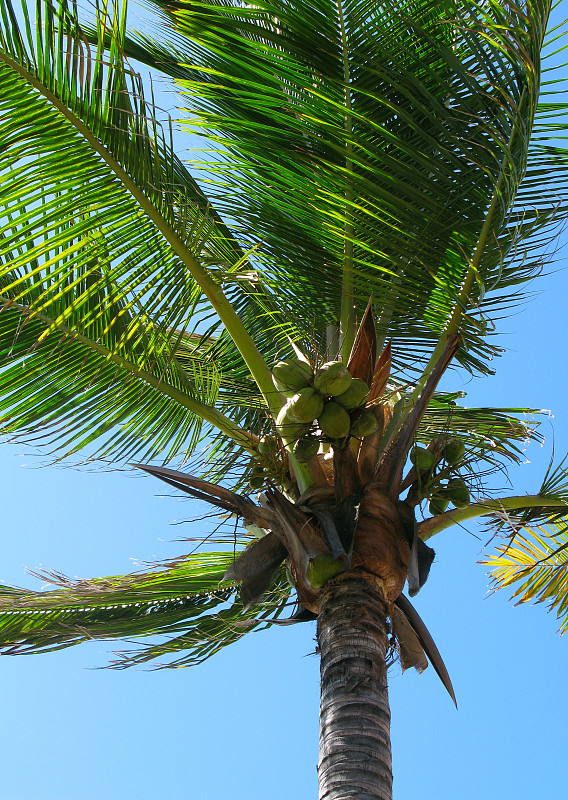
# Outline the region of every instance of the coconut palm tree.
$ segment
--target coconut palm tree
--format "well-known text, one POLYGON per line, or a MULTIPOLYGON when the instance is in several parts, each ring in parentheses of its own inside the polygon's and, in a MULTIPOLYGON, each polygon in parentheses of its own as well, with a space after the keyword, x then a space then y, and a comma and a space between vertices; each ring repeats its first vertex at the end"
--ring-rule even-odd
POLYGON ((467 408, 451 385, 456 371, 488 376, 498 351, 491 338, 503 316, 522 301, 525 284, 541 272, 544 256, 568 210, 568 151, 560 145, 567 106, 545 96, 542 57, 556 58, 557 31, 546 32, 552 3, 395 0, 391 2, 152 0, 152 27, 129 24, 125 4, 102 4, 84 14, 65 0, 39 0, 34 11, 2 0, 0 127, 2 186, 0 357, 0 404, 4 430, 68 459, 75 454, 117 465, 129 463, 242 521, 239 548, 186 556, 130 575, 81 581, 50 575, 55 588, 44 593, 0 586, 0 640, 4 653, 44 652, 95 638, 155 637, 123 654, 121 667, 167 657, 169 665, 193 665, 262 625, 316 620, 321 665, 320 798, 389 798, 391 785, 387 662, 397 655, 404 667, 424 669, 430 660, 453 699, 452 684, 435 645, 410 601, 427 579, 434 552, 426 542, 443 529, 478 517, 503 537, 503 548, 490 558, 497 586, 519 582, 520 598, 552 601, 565 627, 568 476, 563 464, 552 466, 534 495, 496 496, 490 479, 519 461, 523 442, 540 437, 525 408, 467 408), (207 149, 187 166, 174 154, 171 124, 148 97, 138 71, 143 67, 177 82, 185 127, 207 138, 207 149))

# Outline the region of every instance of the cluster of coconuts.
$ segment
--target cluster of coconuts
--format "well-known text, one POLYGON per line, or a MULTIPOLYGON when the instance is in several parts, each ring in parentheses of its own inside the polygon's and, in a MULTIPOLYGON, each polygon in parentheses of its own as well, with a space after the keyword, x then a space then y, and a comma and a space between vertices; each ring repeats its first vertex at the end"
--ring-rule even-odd
POLYGON ((251 489, 257 490, 263 487, 268 480, 272 480, 281 486, 285 486, 289 478, 285 469, 285 464, 279 452, 276 438, 271 435, 265 435, 260 440, 258 446, 258 455, 254 456, 250 461, 247 470, 248 482, 251 489))
POLYGON ((308 363, 298 358, 288 358, 277 363, 273 369, 273 380, 275 387, 289 399, 279 413, 276 422, 279 433, 287 446, 293 445, 295 457, 300 461, 307 462, 318 453, 320 441, 335 442, 349 436, 362 438, 376 432, 378 425, 375 416, 363 407, 371 389, 363 380, 353 377, 342 361, 331 361, 324 364, 315 372, 308 363))
POLYGON ((469 491, 465 482, 457 473, 457 469, 464 459, 465 451, 463 443, 458 439, 449 439, 444 446, 443 455, 445 466, 436 472, 438 463, 433 454, 425 448, 416 445, 410 452, 409 457, 421 477, 422 483, 421 497, 429 498, 429 512, 434 515, 442 513, 446 511, 450 503, 457 508, 466 508, 471 502, 469 491))

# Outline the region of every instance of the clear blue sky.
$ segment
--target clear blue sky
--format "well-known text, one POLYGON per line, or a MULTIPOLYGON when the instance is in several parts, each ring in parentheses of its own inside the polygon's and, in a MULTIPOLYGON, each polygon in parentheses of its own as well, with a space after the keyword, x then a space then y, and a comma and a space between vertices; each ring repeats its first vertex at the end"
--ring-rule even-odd
MULTIPOLYGON (((96 669, 108 663, 115 643, 99 642, 47 655, 0 659, 2 702, 0 800, 149 800, 179 798, 191 800, 306 800, 317 796, 318 661, 314 654, 314 623, 250 635, 198 668, 160 671, 96 669)), ((477 564, 484 535, 475 525, 440 533, 432 542, 438 555, 428 583, 415 602, 435 638, 452 677, 460 707, 456 711, 431 667, 422 675, 390 670, 395 800, 479 800, 534 800, 535 796, 563 796, 565 780, 568 639, 557 636, 557 622, 542 606, 513 608, 504 592, 488 598, 485 569, 477 564)), ((172 526, 172 522, 198 514, 191 501, 173 499, 153 479, 128 473, 101 473, 40 466, 47 459, 28 448, 6 444, 0 447, 4 540, 0 582, 39 587, 23 570, 45 566, 78 577, 119 574, 133 570, 138 562, 186 553, 190 546, 174 539, 199 535, 200 526, 172 526)), ((558 456, 568 451, 567 389, 568 275, 561 271, 533 284, 539 294, 520 313, 500 325, 507 354, 496 363, 497 376, 464 384, 457 373, 452 387, 465 389, 469 405, 526 406, 552 409, 555 418, 541 426, 548 442, 527 450, 528 463, 510 472, 516 492, 537 490, 550 457, 553 437, 558 456)))

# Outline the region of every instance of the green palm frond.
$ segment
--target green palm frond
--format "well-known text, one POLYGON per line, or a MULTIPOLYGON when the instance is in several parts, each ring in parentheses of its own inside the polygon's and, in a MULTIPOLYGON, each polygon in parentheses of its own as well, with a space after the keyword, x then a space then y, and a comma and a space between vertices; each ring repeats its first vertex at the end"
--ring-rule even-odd
POLYGON ((222 583, 223 575, 234 559, 232 551, 183 557, 159 566, 166 567, 127 576, 72 581, 59 574, 44 573, 37 576, 58 587, 49 591, 36 592, 4 586, 0 587, 0 653, 9 654, 45 652, 96 639, 132 640, 139 637, 153 637, 152 644, 141 643, 138 650, 122 654, 115 666, 126 666, 176 654, 177 658, 165 666, 179 666, 199 663, 252 630, 260 627, 279 615, 290 592, 290 587, 283 572, 279 574, 272 588, 257 605, 245 611, 233 585, 222 583))
POLYGON ((417 440, 425 444, 438 436, 450 436, 459 438, 474 459, 513 461, 518 464, 523 456, 523 451, 530 441, 542 442, 543 438, 538 429, 538 416, 547 413, 540 410, 525 408, 470 408, 460 405, 457 401, 463 394, 439 394, 435 395, 425 413, 417 433, 417 440))
POLYGON ((547 603, 550 610, 556 610, 557 618, 561 621, 560 634, 565 633, 568 629, 568 530, 565 517, 564 521, 533 527, 524 526, 524 535, 515 532, 512 540, 499 546, 496 553, 485 558, 481 563, 490 567, 491 585, 496 589, 515 587, 512 598, 518 598, 518 604, 528 602, 547 603))
MULTIPOLYGON (((534 233, 536 245, 549 220, 542 192, 537 215, 509 210, 525 168, 530 122, 538 87, 538 51, 548 6, 535 3, 526 19, 513 5, 506 20, 500 10, 465 6, 458 23, 453 5, 389 4, 380 20, 371 4, 233 7, 229 4, 167 6, 176 28, 163 36, 168 48, 134 33, 125 39, 125 13, 101 14, 85 34, 67 4, 45 4, 42 35, 20 32, 9 0, 5 0, 2 30, 4 148, 0 165, 6 187, 2 298, 12 311, 4 316, 4 387, 18 387, 1 401, 7 431, 40 436, 66 453, 97 443, 99 456, 186 458, 200 438, 202 418, 246 447, 239 424, 261 433, 267 422, 262 408, 273 395, 266 368, 296 342, 316 359, 324 357, 326 324, 340 319, 342 300, 354 294, 359 314, 372 289, 381 336, 395 336, 393 368, 419 370, 444 329, 464 280, 471 282, 474 304, 500 314, 502 302, 495 292, 521 284, 534 269, 519 242, 534 233), (168 128, 161 128, 124 53, 175 75, 189 94, 195 119, 217 131, 221 161, 207 165, 219 205, 217 211, 172 151, 168 128), (207 303, 208 287, 222 286, 240 336, 207 303), (104 394, 109 380, 120 401, 110 416, 104 394), (204 334, 217 345, 188 347, 189 337, 204 334), (487 264, 472 266, 483 233, 487 264), (507 267, 505 254, 513 250, 523 263, 507 267), (257 346, 237 341, 245 329, 257 346), (414 47, 398 45, 404 29, 414 47), (324 27, 313 33, 316 18, 324 27)), ((487 347, 487 323, 466 315, 461 360, 482 369, 487 347)), ((547 105, 536 133, 541 173, 546 138, 560 111, 547 105)), ((564 155, 554 151, 554 185, 562 195, 564 155)), ((529 180, 543 186, 540 171, 529 180)))
POLYGON ((262 244, 267 285, 287 307, 301 304, 315 331, 341 318, 346 295, 362 313, 372 289, 381 335, 394 337, 394 351, 405 366, 416 370, 443 333, 449 317, 466 309, 462 330, 465 344, 457 358, 471 368, 487 370, 487 358, 493 353, 485 317, 499 315, 520 300, 519 287, 540 270, 539 256, 550 236, 551 228, 566 212, 567 151, 546 141, 551 128, 565 130, 560 106, 538 106, 541 48, 550 5, 537 0, 528 4, 417 3, 412 0, 377 5, 366 0, 346 4, 321 0, 302 4, 269 0, 251 6, 230 2, 155 1, 175 30, 157 29, 156 40, 132 32, 125 45, 133 56, 176 78, 185 93, 192 128, 217 132, 218 161, 205 164, 212 196, 221 212, 231 219, 239 240, 262 244))
POLYGON ((224 327, 232 328, 233 351, 240 347, 242 363, 251 366, 266 395, 268 369, 213 276, 215 269, 225 272, 242 261, 243 253, 170 147, 169 133, 157 124, 153 107, 145 102, 140 77, 131 71, 120 48, 125 16, 99 15, 97 46, 88 45, 75 16, 63 0, 55 11, 49 2, 39 4, 38 37, 31 34, 30 20, 21 32, 11 3, 3 2, 0 32, 0 70, 2 79, 0 172, 3 184, 0 241, 0 286, 3 396, 0 410, 8 431, 33 432, 71 452, 98 439, 102 455, 186 457, 198 439, 203 419, 246 444, 236 425, 213 408, 218 393, 217 366, 211 357, 204 369, 185 370, 176 360, 179 333, 192 332, 211 310, 206 294, 214 295, 224 327), (118 403, 109 416, 109 386, 117 393, 118 403), (104 53, 103 40, 112 43, 104 53), (60 441, 61 422, 66 428, 60 441), (89 408, 88 423, 82 415, 89 408))

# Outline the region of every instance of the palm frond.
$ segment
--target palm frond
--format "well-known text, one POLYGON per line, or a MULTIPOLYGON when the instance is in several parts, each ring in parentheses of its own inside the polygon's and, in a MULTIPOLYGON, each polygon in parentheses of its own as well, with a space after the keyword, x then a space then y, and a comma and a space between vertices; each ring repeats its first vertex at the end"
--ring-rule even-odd
POLYGON ((125 576, 73 581, 57 573, 43 573, 36 576, 58 587, 49 591, 36 592, 4 586, 0 587, 0 653, 12 654, 45 652, 96 639, 132 640, 139 637, 153 637, 152 644, 142 643, 138 651, 121 654, 115 666, 123 667, 176 653, 178 657, 165 666, 186 666, 199 663, 245 634, 266 624, 280 613, 291 589, 282 570, 269 593, 254 607, 245 611, 235 594, 236 587, 222 582, 223 576, 235 558, 232 552, 188 556, 168 562, 160 568, 125 576))
POLYGON ((254 371, 260 385, 275 395, 266 365, 213 276, 216 269, 225 273, 243 260, 242 251, 172 150, 169 130, 159 127, 153 106, 145 101, 140 77, 129 68, 121 48, 125 17, 118 8, 114 16, 99 12, 96 46, 88 44, 73 10, 65 1, 38 3, 37 36, 33 36, 27 7, 21 11, 25 21, 21 31, 10 0, 4 0, 0 24, 0 70, 2 78, 0 172, 3 184, 0 239, 0 286, 3 382, 16 390, 3 394, 1 410, 7 431, 40 429, 45 441, 57 440, 64 426, 64 447, 74 451, 87 443, 81 418, 87 387, 94 440, 104 441, 99 454, 187 456, 198 439, 203 419, 243 442, 237 426, 213 408, 219 391, 218 368, 211 353, 204 369, 185 369, 175 360, 180 333, 192 332, 211 310, 210 302, 224 306, 218 314, 240 352, 241 363, 254 371), (108 418, 108 385, 122 397, 115 412, 108 418), (33 403, 28 402, 29 382, 35 378, 33 403), (142 433, 141 420, 145 415, 148 425, 142 433))
POLYGON ((548 505, 539 506, 533 503, 524 508, 500 518, 496 517, 491 522, 491 529, 496 532, 506 528, 512 531, 532 530, 533 526, 560 524, 568 524, 568 464, 568 455, 560 462, 555 465, 554 452, 537 495, 549 502, 557 502, 559 507, 555 510, 548 505))
POLYGON ((484 461, 495 466, 508 462, 519 463, 523 456, 524 450, 530 441, 542 442, 543 438, 538 429, 538 417, 547 413, 538 409, 520 408, 470 408, 457 403, 464 393, 438 393, 432 400, 424 415, 422 422, 417 432, 417 441, 426 444, 433 439, 440 436, 457 438, 462 441, 469 456, 476 461, 484 461))
POLYGON ((371 291, 375 298, 380 335, 394 338, 393 348, 406 369, 416 370, 441 336, 451 315, 468 311, 461 324, 464 344, 457 358, 469 368, 488 371, 487 360, 494 353, 485 316, 501 315, 520 300, 519 287, 541 270, 540 256, 554 226, 566 215, 567 152, 544 143, 550 129, 565 131, 558 107, 552 114, 549 103, 539 109, 540 55, 550 4, 536 0, 527 4, 423 3, 397 0, 378 6, 365 0, 352 3, 265 1, 250 7, 230 0, 205 3, 153 1, 174 28, 166 31, 160 15, 155 39, 132 31, 126 43, 129 53, 177 79, 185 95, 191 128, 216 132, 218 161, 203 163, 219 210, 230 219, 240 241, 262 242, 266 283, 286 307, 302 306, 304 316, 318 332, 339 318, 346 291, 361 316, 371 291), (551 170, 547 174, 544 159, 551 155, 551 170))
POLYGON ((511 599, 518 598, 517 604, 529 602, 547 604, 550 610, 555 610, 557 617, 561 622, 560 633, 565 633, 568 629, 568 529, 567 524, 568 514, 565 513, 562 521, 532 527, 524 526, 524 536, 516 532, 512 540, 500 545, 495 553, 483 559, 481 563, 490 567, 491 584, 494 590, 511 587, 515 589, 511 599))

